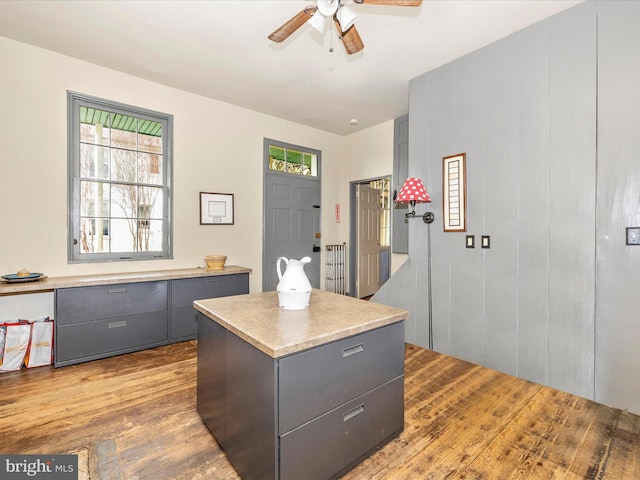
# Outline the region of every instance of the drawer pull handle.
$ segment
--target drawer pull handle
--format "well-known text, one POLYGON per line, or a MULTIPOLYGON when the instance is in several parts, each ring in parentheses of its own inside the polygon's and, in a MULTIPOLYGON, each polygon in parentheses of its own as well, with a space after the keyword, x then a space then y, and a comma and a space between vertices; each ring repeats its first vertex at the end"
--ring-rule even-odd
POLYGON ((343 422, 346 422, 352 419, 360 414, 364 412, 364 404, 360 404, 360 405, 351 410, 350 411, 343 414, 343 422))
POLYGON ((116 322, 112 322, 108 323, 108 328, 114 328, 125 327, 127 326, 127 322, 125 321, 118 321, 116 322))
POLYGON ((209 286, 212 285, 216 285, 220 282, 217 280, 208 280, 204 283, 209 286))
POLYGON ((364 347, 362 343, 357 345, 353 346, 342 350, 342 358, 346 358, 364 351, 364 347))
POLYGON ((117 294, 126 293, 128 289, 124 288, 117 288, 115 289, 110 289, 106 292, 109 294, 117 294))

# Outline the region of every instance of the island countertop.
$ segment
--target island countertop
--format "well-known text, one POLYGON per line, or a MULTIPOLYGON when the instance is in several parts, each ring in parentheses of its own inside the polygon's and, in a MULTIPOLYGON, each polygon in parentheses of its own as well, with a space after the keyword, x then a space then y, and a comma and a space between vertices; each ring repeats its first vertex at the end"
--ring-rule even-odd
POLYGON ((409 312, 402 309, 315 289, 311 293, 309 308, 304 310, 286 310, 279 308, 276 291, 200 300, 194 302, 194 308, 272 358, 277 358, 404 320, 409 317, 409 312))

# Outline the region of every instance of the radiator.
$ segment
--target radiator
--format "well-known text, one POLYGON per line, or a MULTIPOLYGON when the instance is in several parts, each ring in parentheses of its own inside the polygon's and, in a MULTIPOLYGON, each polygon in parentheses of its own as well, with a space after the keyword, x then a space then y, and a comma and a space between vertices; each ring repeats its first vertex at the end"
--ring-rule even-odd
POLYGON ((333 245, 326 245, 326 267, 325 290, 331 292, 345 295, 347 294, 346 275, 346 244, 335 244, 333 245))

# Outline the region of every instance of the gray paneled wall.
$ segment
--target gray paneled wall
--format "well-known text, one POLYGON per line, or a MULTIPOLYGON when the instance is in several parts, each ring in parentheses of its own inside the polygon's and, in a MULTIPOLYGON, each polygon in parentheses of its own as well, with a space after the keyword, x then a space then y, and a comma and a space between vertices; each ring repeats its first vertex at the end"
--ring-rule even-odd
MULTIPOLYGON (((612 405, 640 413, 640 388, 634 366, 640 363, 640 296, 634 292, 640 281, 640 248, 624 247, 624 226, 640 226, 640 93, 640 29, 640 2, 588 1, 410 81, 409 175, 422 177, 434 202, 428 207, 438 215, 430 228, 432 259, 432 304, 435 350, 612 405), (442 157, 467 152, 467 233, 445 233, 442 229, 442 157), (479 249, 480 235, 491 235, 491 249, 479 249), (476 235, 476 249, 465 249, 466 234, 476 235)), ((407 328, 407 342, 427 346, 427 225, 414 219, 409 225, 409 264, 387 283, 374 300, 406 307, 416 316, 407 328), (417 280, 417 293, 412 299, 402 290, 410 287, 411 279, 417 280)))
POLYGON ((549 32, 550 40, 550 92, 549 99, 550 111, 549 142, 550 152, 549 197, 550 201, 549 230, 550 255, 549 260, 549 330, 548 334, 549 354, 549 385, 592 398, 594 389, 595 253, 596 107, 596 3, 589 2, 551 19, 549 32))
POLYGON ((619 406, 640 414, 640 385, 638 370, 640 357, 640 246, 625 246, 625 228, 640 225, 640 1, 628 2, 599 2, 598 7, 598 59, 599 67, 598 90, 598 146, 597 211, 596 356, 596 400, 607 404, 619 406))
MULTIPOLYGON (((548 375, 547 361, 549 356, 547 323, 549 298, 549 218, 550 214, 549 169, 549 122, 550 108, 549 101, 530 101, 519 105, 520 112, 519 125, 520 146, 518 169, 519 201, 519 214, 517 227, 519 248, 528 254, 518 256, 518 267, 520 272, 534 272, 529 275, 519 275, 517 286, 518 310, 518 335, 516 348, 518 353, 517 373, 522 377, 540 383, 547 383, 548 375)), ((521 57, 528 60, 520 63, 520 92, 524 97, 533 99, 548 98, 550 89, 549 62, 549 25, 544 21, 522 32, 521 57)))
MULTIPOLYGON (((395 192, 393 194, 394 201, 396 193, 400 191, 405 181, 408 177, 408 125, 409 123, 408 114, 394 119, 394 166, 391 191, 395 192)), ((393 253, 397 253, 408 254, 408 226, 404 219, 404 215, 409 211, 406 204, 393 204, 392 213, 392 240, 391 245, 393 253)))
MULTIPOLYGON (((442 157, 466 151, 467 159, 468 224, 466 233, 443 233, 441 218, 432 228, 432 250, 434 345, 437 350, 496 369, 586 396, 593 397, 594 197, 585 203, 580 191, 595 184, 595 4, 586 4, 525 30, 412 81, 410 92, 410 167, 423 172, 441 216, 442 157), (414 116, 427 118, 427 135, 414 131, 414 116), (491 249, 479 249, 479 236, 491 235, 491 249), (476 235, 476 249, 465 249, 465 234, 476 235), (416 97, 429 99, 414 108, 416 97), (584 85, 576 88, 576 77, 584 85)), ((423 256, 425 249, 411 248, 411 258, 423 256)))

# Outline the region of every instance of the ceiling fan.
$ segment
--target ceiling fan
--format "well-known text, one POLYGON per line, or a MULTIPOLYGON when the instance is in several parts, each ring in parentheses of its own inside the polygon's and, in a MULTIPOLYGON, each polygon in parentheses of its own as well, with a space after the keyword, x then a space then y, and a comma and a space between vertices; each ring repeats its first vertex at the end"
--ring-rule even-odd
MULTIPOLYGON (((345 0, 316 0, 316 6, 307 7, 290 19, 268 36, 270 40, 280 43, 286 39, 304 24, 308 23, 322 34, 327 20, 332 19, 348 55, 363 50, 364 44, 354 24, 357 17, 354 12, 343 4, 345 0)), ((352 0, 357 4, 385 5, 390 6, 420 6, 423 0, 352 0)))

